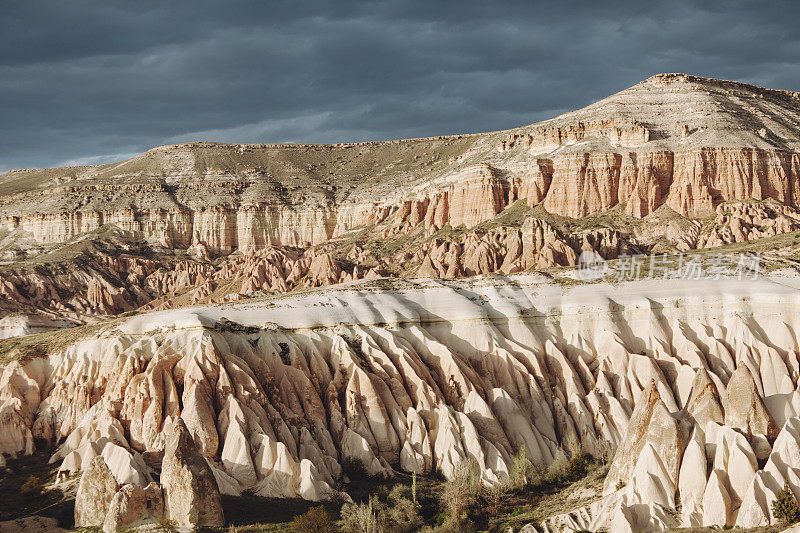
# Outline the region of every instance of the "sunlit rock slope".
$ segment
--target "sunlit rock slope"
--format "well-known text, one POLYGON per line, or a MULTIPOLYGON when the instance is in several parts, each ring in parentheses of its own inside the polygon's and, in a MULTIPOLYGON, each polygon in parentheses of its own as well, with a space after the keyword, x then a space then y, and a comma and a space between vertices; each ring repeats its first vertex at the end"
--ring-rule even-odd
POLYGON ((244 302, 151 313, 127 318, 43 357, 5 364, 0 383, 0 451, 14 455, 55 443, 53 458, 65 476, 86 468, 100 455, 119 484, 146 487, 161 468, 171 422, 181 417, 199 453, 205 457, 221 493, 238 494, 245 490, 272 497, 337 498, 344 467, 361 461, 369 474, 391 476, 393 471, 451 473, 465 457, 478 461, 483 482, 490 485, 507 479, 512 455, 523 447, 536 465, 547 466, 561 450, 578 443, 587 455, 612 462, 603 497, 588 507, 546 522, 552 530, 603 526, 618 530, 662 529, 674 525, 731 524, 747 526, 774 523, 769 504, 786 479, 800 495, 800 409, 798 344, 800 281, 786 275, 754 280, 646 281, 611 286, 600 282, 566 289, 537 275, 477 278, 473 281, 375 280, 244 302))

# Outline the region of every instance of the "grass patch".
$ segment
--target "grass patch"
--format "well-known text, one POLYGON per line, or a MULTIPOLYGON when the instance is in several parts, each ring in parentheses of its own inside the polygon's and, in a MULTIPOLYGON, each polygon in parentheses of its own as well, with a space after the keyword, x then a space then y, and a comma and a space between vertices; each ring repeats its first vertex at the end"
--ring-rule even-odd
POLYGON ((323 503, 307 501, 300 499, 287 499, 265 498, 255 495, 246 493, 241 496, 222 496, 223 510, 227 524, 227 528, 217 528, 216 531, 227 531, 240 533, 249 532, 293 532, 292 523, 295 517, 307 513, 310 509, 322 506, 327 513, 335 520, 339 518, 340 505, 329 502, 323 503))
POLYGON ((51 450, 38 450, 33 455, 7 460, 7 471, 0 479, 0 521, 12 520, 32 515, 37 515, 55 518, 61 527, 72 528, 74 521, 74 501, 66 500, 60 490, 49 489, 48 485, 54 480, 58 464, 48 464, 51 450))
POLYGON ((607 466, 592 462, 586 462, 585 476, 573 482, 557 480, 551 483, 544 483, 529 489, 513 491, 509 493, 496 517, 486 517, 486 521, 478 524, 490 531, 506 531, 510 526, 516 531, 523 526, 530 523, 539 524, 548 517, 568 512, 588 504, 599 498, 602 493, 603 483, 608 471, 607 466))
POLYGON ((0 366, 5 365, 13 361, 23 361, 46 356, 83 339, 97 334, 123 321, 124 317, 96 324, 91 324, 23 336, 4 339, 0 339, 0 366))

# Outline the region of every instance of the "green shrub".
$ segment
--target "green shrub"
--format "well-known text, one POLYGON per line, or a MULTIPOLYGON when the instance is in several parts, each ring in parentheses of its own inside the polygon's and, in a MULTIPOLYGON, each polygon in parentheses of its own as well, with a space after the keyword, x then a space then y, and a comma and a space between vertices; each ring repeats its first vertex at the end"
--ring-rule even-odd
POLYGON ((447 510, 438 513, 433 517, 432 521, 434 528, 441 528, 446 521, 449 514, 447 510))
POLYGON ((390 490, 385 486, 381 486, 374 490, 367 503, 345 503, 342 508, 339 525, 345 532, 360 533, 367 533, 376 531, 391 533, 408 533, 419 530, 424 522, 420 515, 421 506, 413 501, 413 490, 411 486, 402 484, 395 484, 390 490))
POLYGON ((341 463, 343 473, 347 475, 351 482, 369 479, 366 468, 362 460, 355 458, 345 458, 341 463))
POLYGON ((479 467, 473 459, 466 459, 457 465, 453 475, 453 479, 445 483, 441 496, 441 504, 448 512, 445 522, 442 527, 447 531, 465 531, 470 529, 469 524, 468 511, 477 501, 482 489, 479 467))
POLYGON ((535 466, 527 456, 525 444, 524 443, 513 457, 510 474, 510 481, 512 488, 519 490, 523 490, 529 487, 534 487, 541 484, 543 477, 542 471, 535 466))
POLYGON ((564 481, 571 482, 577 481, 583 478, 587 475, 588 467, 588 462, 585 456, 581 453, 580 453, 573 456, 569 461, 564 476, 564 481))
POLYGON ((554 455, 553 461, 548 468, 544 481, 549 484, 558 484, 565 478, 569 464, 569 461, 564 451, 560 449, 557 449, 554 455))
POLYGON ((338 524, 342 530, 348 533, 381 533, 385 530, 374 508, 374 498, 370 497, 368 503, 346 503, 342 506, 341 513, 341 519, 338 524))
POLYGON ((412 490, 406 485, 397 484, 392 488, 387 498, 387 505, 383 508, 379 510, 379 521, 386 526, 387 530, 394 533, 406 533, 417 530, 424 523, 419 513, 420 507, 413 500, 412 490))
POLYGON ((496 483, 494 486, 483 488, 483 498, 485 502, 485 507, 491 517, 495 517, 499 516, 503 508, 506 504, 508 500, 508 495, 509 485, 505 483, 496 483))
POLYGON ((791 524, 800 521, 800 509, 787 480, 783 489, 778 492, 776 498, 772 503, 772 510, 775 517, 785 524, 791 524))
POLYGON ((301 515, 295 516, 290 526, 293 533, 336 533, 337 529, 329 513, 321 505, 310 509, 305 513, 301 515))
POLYGON ((481 484, 479 468, 475 461, 467 458, 457 465, 452 479, 445 484, 442 496, 442 500, 446 508, 454 515, 458 516, 469 507, 475 503, 480 492, 481 488, 481 484))
POLYGON ((20 490, 21 493, 27 495, 34 495, 36 496, 41 495, 44 490, 44 484, 39 477, 31 475, 21 487, 20 490))

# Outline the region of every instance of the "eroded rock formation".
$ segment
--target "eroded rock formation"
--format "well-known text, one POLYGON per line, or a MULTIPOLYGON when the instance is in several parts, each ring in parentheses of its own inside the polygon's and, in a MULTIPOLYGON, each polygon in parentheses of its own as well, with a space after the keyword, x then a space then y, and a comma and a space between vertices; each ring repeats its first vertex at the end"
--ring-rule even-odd
POLYGON ((113 533, 135 527, 165 523, 188 528, 223 526, 224 520, 219 491, 213 472, 203 455, 197 449, 194 441, 182 419, 168 417, 163 423, 163 448, 157 451, 162 456, 159 483, 152 482, 150 473, 153 469, 145 463, 143 456, 129 446, 118 426, 111 431, 106 430, 88 437, 82 433, 77 434, 85 443, 78 451, 70 451, 70 446, 61 447, 52 458, 57 459, 67 453, 59 471, 60 475, 82 470, 75 501, 75 525, 79 527, 101 527, 104 532, 113 533), (104 444, 102 454, 95 455, 97 448, 104 444))
POLYGON ((211 468, 204 458, 203 454, 196 449, 195 442, 181 417, 167 424, 160 481, 163 498, 164 513, 167 519, 179 524, 193 527, 204 526, 223 526, 224 520, 219 490, 211 468))
POLYGON ((121 163, 88 167, 13 171, 0 175, 0 312, 28 315, 16 329, 0 325, 0 334, 35 330, 24 321, 88 322, 100 315, 242 299, 254 294, 288 291, 383 276, 428 276, 452 278, 574 265, 581 251, 593 251, 608 259, 631 253, 671 253, 770 238, 800 230, 800 116, 797 93, 770 90, 739 83, 673 74, 655 76, 592 105, 544 122, 503 132, 383 142, 322 145, 193 143, 160 147, 121 163))
POLYGON ((508 274, 528 269, 575 265, 582 250, 593 251, 608 259, 640 251, 630 236, 609 228, 593 229, 566 235, 545 220, 529 217, 518 227, 501 226, 490 230, 469 232, 457 237, 432 237, 420 247, 411 247, 383 255, 378 244, 366 249, 358 245, 326 246, 302 250, 285 247, 271 247, 258 251, 231 255, 223 261, 214 263, 206 259, 188 259, 169 256, 147 258, 133 254, 117 254, 113 251, 78 257, 74 268, 64 265, 12 269, 4 275, 0 272, 0 310, 17 313, 43 313, 39 316, 20 315, 6 319, 8 336, 63 327, 65 317, 77 322, 95 315, 113 315, 135 310, 164 309, 203 303, 237 300, 256 295, 291 291, 389 275, 402 276, 457 278, 500 272, 508 274))
MULTIPOLYGON (((484 483, 492 485, 508 478, 512 455, 523 447, 533 463, 545 468, 569 441, 593 457, 613 457, 604 495, 590 511, 572 513, 569 520, 581 527, 637 530, 713 524, 766 525, 774 522, 767 503, 783 482, 800 483, 788 467, 798 446, 800 405, 796 307, 800 293, 789 277, 777 285, 767 281, 664 282, 663 291, 653 284, 595 285, 564 291, 530 274, 505 281, 486 279, 474 282, 373 281, 269 301, 153 313, 129 318, 103 335, 86 338, 45 358, 7 365, 2 376, 3 453, 30 453, 34 438, 62 443, 52 456, 64 475, 83 470, 83 477, 107 480, 93 484, 91 506, 76 506, 76 515, 115 524, 140 518, 143 500, 156 509, 162 493, 165 516, 195 524, 205 519, 191 511, 217 508, 205 499, 215 486, 228 495, 250 489, 259 495, 317 500, 344 497, 333 489, 348 461, 360 461, 370 474, 389 476, 395 470, 451 474, 462 459, 476 460, 484 483), (178 478, 193 502, 189 510, 171 502, 178 478), (163 457, 159 492, 150 480, 155 457, 163 457), (197 485, 208 484, 209 491, 192 492, 197 485), (675 514, 678 493, 683 511, 675 514)), ((566 518, 554 516, 547 527, 554 528, 566 518)))

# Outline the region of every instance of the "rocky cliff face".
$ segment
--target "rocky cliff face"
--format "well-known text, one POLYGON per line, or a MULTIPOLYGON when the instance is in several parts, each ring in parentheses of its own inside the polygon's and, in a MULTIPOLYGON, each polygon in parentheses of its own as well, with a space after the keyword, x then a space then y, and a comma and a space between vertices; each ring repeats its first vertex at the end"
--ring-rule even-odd
POLYGON ((574 265, 582 251, 593 251, 607 259, 631 253, 673 253, 769 238, 800 230, 800 117, 797 94, 684 75, 659 75, 588 107, 539 124, 496 133, 373 143, 326 145, 235 145, 196 143, 156 148, 131 160, 94 167, 14 171, 0 178, 0 312, 36 315, 34 320, 85 322, 101 315, 241 299, 254 294, 280 292, 382 276, 463 277, 574 265))
POLYGON ((363 226, 374 226, 390 219, 393 225, 413 227, 421 224, 426 231, 435 231, 446 225, 472 227, 489 220, 521 198, 531 206, 541 203, 549 213, 575 218, 598 214, 621 204, 629 215, 640 219, 664 205, 689 218, 701 218, 712 214, 716 206, 725 201, 749 199, 774 199, 792 206, 800 205, 800 154, 788 151, 725 147, 676 152, 666 150, 627 152, 604 151, 567 153, 529 160, 511 167, 496 167, 488 163, 458 171, 447 177, 453 183, 444 187, 430 186, 416 194, 413 187, 398 192, 414 198, 391 201, 363 198, 337 202, 331 199, 316 206, 290 202, 244 202, 245 194, 234 196, 229 203, 149 209, 150 198, 137 201, 138 192, 131 199, 137 207, 116 211, 63 211, 67 205, 54 207, 58 212, 23 212, 39 206, 37 195, 8 196, 2 199, 3 227, 7 235, 28 236, 38 244, 61 243, 100 229, 103 225, 114 225, 151 244, 171 248, 185 248, 199 243, 215 254, 228 254, 235 250, 252 251, 272 245, 307 246, 319 244, 363 226), (31 204, 20 212, 15 204, 31 204))
POLYGON ((172 495, 205 482, 228 495, 248 490, 267 497, 340 498, 334 487, 348 460, 359 460, 370 474, 391 476, 394 471, 426 473, 436 470, 448 478, 462 459, 476 460, 485 485, 507 480, 513 454, 524 447, 532 463, 545 467, 572 441, 591 456, 612 461, 603 496, 588 509, 549 519, 547 529, 607 527, 615 531, 732 523, 748 527, 775 523, 768 504, 786 479, 798 491, 800 482, 788 466, 800 447, 800 408, 797 306, 800 293, 795 281, 638 282, 621 286, 594 285, 565 292, 533 275, 502 282, 364 282, 349 287, 243 304, 156 313, 130 318, 101 334, 93 334, 43 358, 7 364, 0 378, 0 450, 7 454, 31 453, 35 443, 60 443, 53 456, 63 476, 82 470, 87 491, 102 492, 78 503, 75 516, 92 525, 131 515, 150 497, 171 518, 187 524, 219 524, 218 504, 191 500, 214 494, 206 490, 172 501, 172 495), (188 447, 173 466, 176 447, 188 447), (160 468, 160 488, 150 482, 160 468), (90 484, 87 477, 107 480, 90 484))
POLYGON ((384 237, 357 239, 345 234, 324 245, 304 249, 280 246, 234 254, 212 261, 205 246, 195 244, 186 255, 179 252, 157 253, 141 243, 132 246, 123 233, 101 236, 79 254, 69 259, 13 263, 0 271, 0 312, 10 315, 0 321, 0 336, 8 337, 49 330, 120 313, 238 300, 256 296, 381 277, 428 277, 452 279, 497 273, 511 274, 529 270, 555 269, 576 265, 582 252, 592 252, 607 260, 637 254, 696 250, 785 236, 783 243, 778 242, 774 254, 792 257, 798 252, 793 233, 800 230, 800 210, 774 202, 737 202, 718 205, 715 216, 701 223, 672 218, 647 217, 638 225, 619 230, 607 226, 571 227, 546 216, 525 215, 509 221, 514 225, 493 224, 471 231, 450 232, 446 229, 428 235, 423 228, 410 225, 407 221, 421 216, 411 204, 384 227, 384 237))
MULTIPOLYGON (((165 309, 195 304, 236 300, 259 294, 274 293, 392 275, 398 276, 458 278, 498 272, 508 274, 531 269, 575 265, 581 252, 588 249, 610 260, 639 250, 624 234, 610 229, 587 230, 570 234, 563 233, 543 219, 527 218, 520 227, 500 226, 487 231, 470 232, 456 238, 432 237, 420 246, 413 239, 408 246, 388 254, 377 248, 349 244, 344 247, 322 247, 303 250, 285 247, 274 247, 229 256, 226 260, 213 263, 203 256, 205 248, 195 247, 195 258, 160 257, 146 258, 139 254, 119 254, 120 249, 96 249, 75 259, 71 268, 65 265, 37 265, 12 269, 0 274, 0 311, 19 314, 8 318, 10 336, 34 332, 40 322, 48 329, 56 329, 66 319, 76 323, 100 315, 113 315, 136 310, 165 309)), ((390 227, 400 238, 405 238, 409 229, 401 224, 390 227)), ((724 237, 715 233, 714 240, 724 237)), ((780 227, 786 231, 793 226, 780 227)))
POLYGON ((797 93, 774 91, 737 83, 680 75, 659 75, 586 108, 542 123, 505 132, 378 143, 331 145, 231 145, 200 143, 161 147, 124 162, 102 166, 8 172, 0 178, 0 218, 5 236, 41 244, 64 242, 111 224, 153 244, 175 249, 201 244, 214 254, 263 249, 269 245, 306 246, 319 244, 363 226, 418 226, 432 232, 447 225, 471 227, 492 219, 520 198, 532 206, 540 204, 551 214, 578 218, 607 211, 620 204, 631 217, 645 217, 664 204, 686 218, 708 217, 721 202, 750 199, 773 199, 791 206, 800 205, 800 116, 797 93))

